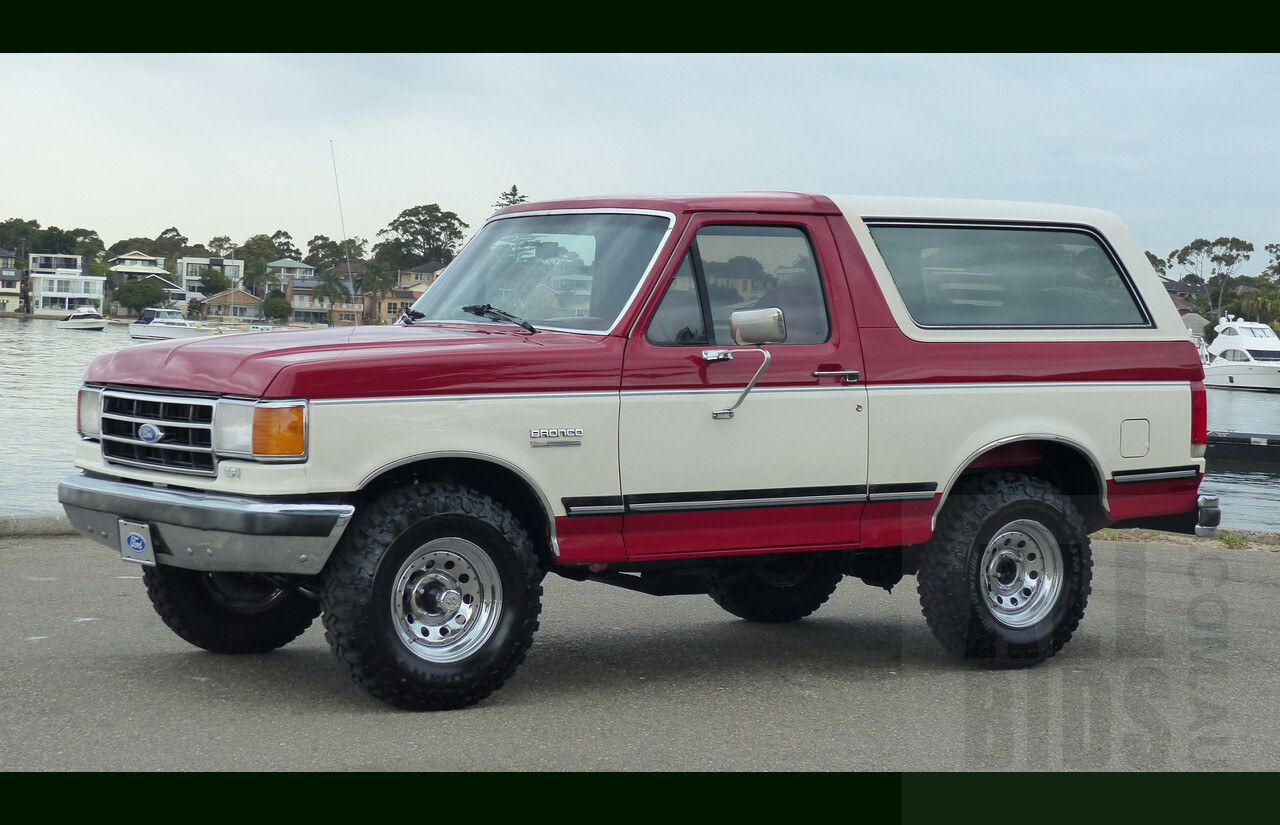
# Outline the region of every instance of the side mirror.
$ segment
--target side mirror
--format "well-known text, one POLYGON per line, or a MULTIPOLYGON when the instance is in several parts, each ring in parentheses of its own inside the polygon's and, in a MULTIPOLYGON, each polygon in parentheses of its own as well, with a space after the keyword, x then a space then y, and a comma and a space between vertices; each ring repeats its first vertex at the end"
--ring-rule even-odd
POLYGON ((775 306, 765 308, 734 311, 730 317, 731 336, 738 345, 759 345, 785 342, 787 335, 783 311, 775 306))

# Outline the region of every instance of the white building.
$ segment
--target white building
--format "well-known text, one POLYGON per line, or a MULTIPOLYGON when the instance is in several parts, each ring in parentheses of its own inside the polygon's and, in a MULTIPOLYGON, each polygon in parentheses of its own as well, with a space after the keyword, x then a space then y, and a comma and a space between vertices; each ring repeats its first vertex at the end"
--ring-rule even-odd
POLYGON ((69 309, 84 305, 91 305, 101 309, 106 277, 88 275, 84 270, 82 256, 76 255, 44 254, 37 253, 29 256, 29 273, 33 314, 52 316, 65 314, 69 309))
POLYGON ((244 289, 243 279, 246 261, 227 258, 181 257, 176 260, 175 267, 174 280, 183 286, 188 293, 201 294, 200 283, 201 273, 207 269, 217 271, 231 281, 230 289, 244 289))
POLYGON ((169 272, 165 267, 165 258, 149 256, 135 250, 111 259, 110 270, 120 276, 118 283, 122 284, 128 281, 137 280, 150 276, 159 276, 168 280, 169 272))

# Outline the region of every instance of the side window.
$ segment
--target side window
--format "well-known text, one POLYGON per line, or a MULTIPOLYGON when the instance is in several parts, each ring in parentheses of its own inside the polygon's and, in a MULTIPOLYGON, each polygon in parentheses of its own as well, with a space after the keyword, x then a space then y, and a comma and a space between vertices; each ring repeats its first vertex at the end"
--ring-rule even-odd
POLYGON ((1074 228, 1007 227, 869 222, 868 227, 910 314, 917 325, 939 327, 1096 327, 1149 325, 1149 321, 1122 268, 1094 234, 1074 228))
POLYGON ((827 341, 831 332, 823 285, 810 240, 804 231, 795 227, 739 225, 714 225, 701 229, 655 314, 646 335, 651 342, 663 345, 705 344, 731 345, 730 314, 741 309, 776 307, 783 311, 787 332, 786 344, 812 344, 827 341), (705 325, 709 315, 710 331, 705 325))

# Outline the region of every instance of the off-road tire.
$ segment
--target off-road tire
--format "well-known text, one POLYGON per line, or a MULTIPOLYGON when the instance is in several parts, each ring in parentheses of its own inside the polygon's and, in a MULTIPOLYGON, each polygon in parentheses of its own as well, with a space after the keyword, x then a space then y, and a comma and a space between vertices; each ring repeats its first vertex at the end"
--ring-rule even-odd
POLYGON ((391 705, 408 710, 449 710, 476 704, 504 684, 524 660, 538 625, 544 572, 526 530, 506 507, 488 496, 460 485, 433 483, 401 487, 386 494, 357 515, 326 569, 322 600, 327 641, 354 681, 375 697, 391 705))
POLYGON ((1056 654, 1070 639, 1083 617, 1091 587, 1091 547, 1083 520, 1069 498, 1050 483, 1021 474, 1005 473, 974 477, 959 484, 940 513, 936 532, 921 550, 917 587, 927 624, 944 648, 957 656, 992 667, 1018 667, 1036 664, 1056 654))
POLYGON ((231 654, 248 654, 268 652, 291 642, 305 631, 320 613, 320 602, 297 591, 280 587, 263 576, 238 573, 211 573, 165 566, 143 568, 143 578, 147 593, 156 612, 170 629, 189 643, 213 652, 231 654))
POLYGON ((718 605, 731 614, 750 621, 775 623, 799 620, 811 614, 827 601, 843 578, 834 554, 799 554, 754 564, 727 574, 709 585, 709 594, 718 605))

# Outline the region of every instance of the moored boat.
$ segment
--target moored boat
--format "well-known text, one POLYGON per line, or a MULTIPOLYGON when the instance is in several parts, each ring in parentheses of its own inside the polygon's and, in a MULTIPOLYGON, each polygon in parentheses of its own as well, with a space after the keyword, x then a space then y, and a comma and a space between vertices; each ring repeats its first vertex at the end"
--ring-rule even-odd
POLYGON ((1231 315, 1224 315, 1215 328, 1215 336, 1205 351, 1205 386, 1216 388, 1280 392, 1280 338, 1268 324, 1241 320, 1231 315))
POLYGON ((109 322, 92 305, 77 308, 69 314, 57 322, 57 329, 90 330, 103 330, 109 322))
POLYGON ((196 337, 217 334, 218 328, 185 319, 178 310, 158 307, 152 307, 144 310, 137 320, 130 324, 130 337, 138 339, 150 339, 163 340, 196 337))

